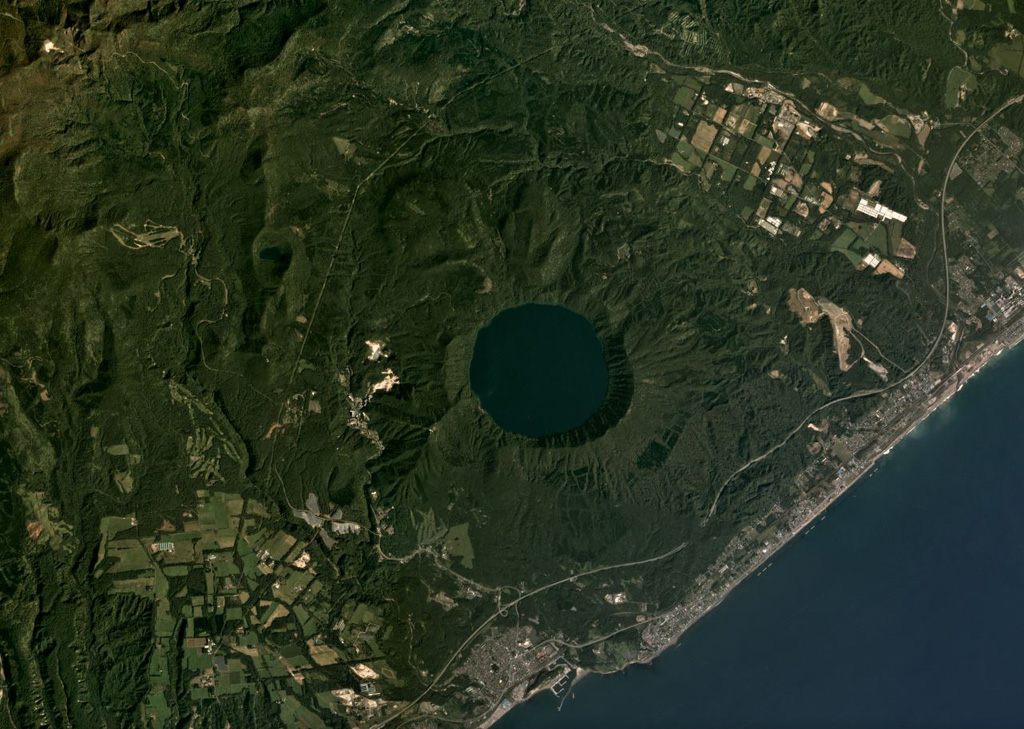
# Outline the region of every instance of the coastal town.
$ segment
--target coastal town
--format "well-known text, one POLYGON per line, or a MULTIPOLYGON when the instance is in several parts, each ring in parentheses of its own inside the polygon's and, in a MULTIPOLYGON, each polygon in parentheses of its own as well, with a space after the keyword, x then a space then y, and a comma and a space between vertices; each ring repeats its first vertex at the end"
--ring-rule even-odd
MULTIPOLYGON (((460 549, 424 550, 464 587, 454 598, 441 592, 430 599, 450 610, 460 601, 493 597, 497 611, 474 632, 414 703, 392 698, 400 683, 377 643, 385 622, 369 604, 346 604, 343 620, 331 623, 319 596, 329 567, 313 557, 303 539, 319 541, 327 550, 362 533, 366 526, 311 493, 291 515, 312 536, 267 528, 271 514, 258 502, 233 493, 200 491, 198 507, 148 541, 131 535, 138 524, 129 516, 105 516, 95 578, 114 576, 111 590, 154 599, 157 648, 150 662, 151 689, 143 711, 157 725, 174 713, 167 676, 178 671, 189 677, 190 697, 197 701, 235 695, 258 683, 269 686, 287 726, 305 729, 328 726, 300 700, 314 687, 315 708, 365 727, 383 728, 414 710, 423 721, 448 721, 446 708, 431 699, 435 690, 458 691, 464 703, 480 706, 477 716, 459 720, 485 729, 518 704, 545 690, 564 700, 585 674, 651 661, 745 578, 762 573, 780 547, 812 524, 838 498, 992 358, 1024 337, 1024 261, 979 253, 999 240, 1000 232, 993 227, 980 236, 957 199, 949 195, 941 209, 968 248, 948 261, 949 312, 929 357, 909 372, 899 369, 875 345, 871 360, 862 324, 840 305, 802 289, 789 290, 789 312, 796 326, 812 326, 824 316, 830 322, 836 369, 844 375, 861 363, 877 378, 874 387, 837 400, 872 398, 876 405, 859 418, 848 420, 831 403, 812 412, 776 447, 805 447, 811 458, 792 478, 796 499, 775 506, 742 529, 685 592, 682 602, 666 607, 635 600, 628 585, 629 565, 604 565, 528 591, 480 586, 445 565, 460 549), (616 620, 587 637, 550 634, 526 620, 511 627, 499 624, 528 597, 565 583, 588 595, 595 590, 616 620), (183 655, 174 654, 172 632, 184 625, 183 655), (980 272, 996 285, 979 285, 980 272), (324 682, 341 671, 347 679, 324 682), (626 650, 622 638, 636 637, 626 650)), ((706 191, 726 198, 744 222, 772 241, 803 237, 821 241, 823 255, 838 255, 860 275, 878 276, 893 286, 912 274, 918 246, 905 237, 908 215, 883 201, 884 182, 892 172, 875 159, 850 157, 849 167, 825 178, 813 147, 824 129, 849 123, 894 150, 926 145, 929 120, 915 117, 905 130, 894 118, 864 120, 824 103, 812 112, 775 90, 732 82, 717 90, 706 75, 685 78, 672 102, 680 120, 656 136, 673 147, 669 162, 706 191)), ((1000 126, 981 154, 974 149, 950 165, 949 178, 964 176, 981 185, 1013 172, 1003 161, 1024 151, 1018 136, 1000 126)), ((196 456, 196 469, 215 473, 218 465, 196 456)), ((390 510, 376 509, 376 522, 386 530, 390 510)), ((655 563, 686 547, 684 543, 668 553, 635 564, 655 563)), ((374 362, 383 350, 379 342, 367 342, 374 362)), ((721 485, 718 495, 743 474, 743 467, 721 485)), ((419 529, 432 531, 431 517, 419 529)), ((715 516, 717 496, 706 518, 715 516)))
MULTIPOLYGON (((765 571, 779 548, 810 527, 838 499, 931 414, 946 403, 991 360, 1024 340, 1024 255, 1012 245, 1000 264, 994 264, 992 248, 982 248, 1000 235, 991 225, 984 236, 978 236, 961 202, 952 196, 942 200, 941 215, 949 215, 950 227, 964 237, 968 251, 947 262, 950 311, 929 357, 912 371, 892 380, 886 370, 879 387, 854 396, 874 398, 878 405, 858 419, 845 422, 825 408, 810 414, 785 441, 807 432, 814 436, 805 446, 814 457, 792 480, 800 496, 787 506, 778 505, 731 540, 714 563, 698 577, 684 602, 653 614, 642 604, 633 607, 633 617, 611 632, 580 642, 556 636, 540 643, 533 654, 511 652, 490 667, 504 676, 495 686, 481 670, 474 673, 489 707, 478 726, 489 727, 514 706, 546 689, 563 698, 590 670, 572 664, 582 649, 600 655, 607 641, 628 633, 640 636, 634 651, 612 659, 607 671, 617 671, 620 664, 651 662, 742 581, 765 571), (975 280, 979 258, 994 286, 982 295, 975 280), (542 670, 536 668, 537 661, 547 661, 542 670)), ((835 204, 833 184, 821 183, 809 196, 802 180, 812 172, 813 153, 807 153, 799 170, 782 162, 790 137, 809 143, 824 124, 845 116, 829 104, 818 108, 816 122, 801 116, 785 96, 729 83, 727 92, 756 100, 758 106, 716 107, 707 97, 706 79, 684 82, 674 100, 685 117, 698 119, 688 126, 683 122, 658 135, 660 140, 679 140, 671 162, 688 175, 696 175, 707 190, 715 180, 728 189, 737 178, 748 193, 765 184, 770 192, 755 207, 744 207, 741 214, 771 236, 841 231, 830 246, 858 268, 902 279, 907 273, 894 259, 915 257, 917 247, 900 235, 907 216, 854 188, 835 204), (739 162, 745 136, 757 160, 739 162), (738 137, 741 141, 722 157, 723 150, 738 137), (760 128, 756 126, 762 112, 769 115, 760 128)), ((1024 150, 1020 137, 998 125, 978 144, 950 163, 946 182, 966 172, 978 186, 990 186, 1001 175, 1017 175, 1012 163, 1024 150)), ((861 127, 873 129, 878 139, 891 134, 892 122, 856 120, 861 127)), ((913 119, 915 140, 923 147, 929 135, 926 119, 913 119)), ((608 605, 628 604, 627 592, 605 594, 608 605)), ((841 367, 844 360, 838 327, 835 343, 841 367)), ((481 644, 491 650, 499 643, 482 639, 481 644)), ((472 667, 477 652, 463 665, 472 667)))
MULTIPOLYGON (((504 677, 497 683, 479 680, 487 671, 474 672, 481 686, 480 695, 491 707, 480 727, 490 727, 512 707, 547 689, 560 698, 591 671, 572 666, 570 650, 586 649, 600 654, 604 641, 627 632, 640 634, 641 645, 625 659, 632 663, 648 663, 665 649, 675 644, 687 629, 716 606, 737 584, 768 569, 777 550, 813 525, 837 499, 873 470, 876 464, 928 417, 947 402, 994 358, 1024 341, 1024 293, 1018 285, 1005 295, 1009 312, 997 334, 974 344, 962 363, 943 375, 939 367, 924 369, 884 394, 877 409, 864 419, 849 424, 842 434, 828 434, 828 429, 811 421, 805 426, 824 436, 813 444, 821 455, 795 477, 794 482, 805 494, 788 508, 778 507, 731 540, 719 558, 697 580, 686 602, 659 613, 647 614, 639 608, 631 624, 581 644, 554 638, 538 644, 533 653, 506 651, 490 667, 491 674, 501 671, 504 677)), ((943 339, 937 362, 949 363, 958 347, 957 329, 954 325, 943 339)), ((611 605, 626 602, 626 593, 605 596, 611 605)), ((500 646, 500 642, 486 642, 489 651, 500 646)))
POLYGON ((1024 506, 1017 456, 1024 387, 1024 0, 789 4, 774 0, 590 3, 305 0, 285 3, 9 2, 0 13, 0 719, 0 729, 460 729, 788 726, 1024 726, 1012 629, 1024 591, 1015 517, 1024 506))

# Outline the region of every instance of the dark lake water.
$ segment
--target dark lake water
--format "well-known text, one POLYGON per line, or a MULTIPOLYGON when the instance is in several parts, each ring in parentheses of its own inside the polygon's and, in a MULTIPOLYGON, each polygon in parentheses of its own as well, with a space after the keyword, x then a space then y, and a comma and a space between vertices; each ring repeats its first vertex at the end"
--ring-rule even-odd
POLYGON ((813 528, 784 547, 763 575, 749 579, 653 664, 610 677, 586 677, 559 713, 550 693, 516 709, 496 725, 500 729, 776 728, 1023 727, 1024 715, 1024 348, 998 358, 881 462, 873 475, 853 487, 813 528))
POLYGON ((527 304, 502 311, 479 332, 474 348, 470 374, 471 386, 485 409, 501 428, 535 438, 571 431, 585 423, 602 405, 608 389, 608 373, 602 344, 590 322, 579 314, 560 306, 527 304))
POLYGON ((263 261, 275 262, 280 260, 283 256, 284 252, 281 248, 274 246, 261 248, 258 253, 258 258, 263 261))

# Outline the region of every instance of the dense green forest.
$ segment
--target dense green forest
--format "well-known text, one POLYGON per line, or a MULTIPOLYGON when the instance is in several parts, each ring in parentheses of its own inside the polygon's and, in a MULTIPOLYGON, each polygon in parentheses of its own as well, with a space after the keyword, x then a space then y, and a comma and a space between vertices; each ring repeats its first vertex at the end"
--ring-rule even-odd
MULTIPOLYGON (((829 439, 883 403, 872 395, 923 363, 947 324, 944 283, 949 259, 981 260, 971 279, 986 296, 1016 267, 1021 204, 1003 183, 1023 150, 994 126, 967 150, 947 257, 940 246, 940 189, 964 131, 1024 88, 1004 26, 1018 14, 921 2, 517 2, 67 2, 0 1, 0 607, 1 725, 13 727, 333 727, 373 725, 415 700, 422 726, 477 722, 495 703, 476 646, 587 641, 683 603, 733 541, 772 533, 779 514, 809 491, 808 466, 824 481, 844 462, 829 439), (537 440, 499 428, 468 382, 476 332, 503 310, 528 302, 562 305, 588 318, 601 342, 608 371, 607 397, 583 426, 537 440), (856 330, 855 367, 840 369, 829 321, 803 326, 787 302, 796 288, 846 309, 856 330), (857 200, 877 199, 908 218, 898 225, 858 213, 857 200), (899 277, 865 270, 873 254, 898 267, 899 277), (608 595, 628 590, 631 612, 611 611, 608 595), (832 432, 800 428, 817 411, 832 422, 832 432), (860 359, 869 353, 890 368, 884 381, 860 359), (609 565, 635 562, 632 570, 568 578, 609 565), (982 171, 1006 166, 986 187, 982 171)), ((643 650, 637 631, 620 634, 605 651, 563 650, 579 667, 610 670, 643 650)), ((954 317, 989 331, 973 298, 954 317)), ((1024 135, 1019 107, 1000 120, 1009 134, 1024 135)))

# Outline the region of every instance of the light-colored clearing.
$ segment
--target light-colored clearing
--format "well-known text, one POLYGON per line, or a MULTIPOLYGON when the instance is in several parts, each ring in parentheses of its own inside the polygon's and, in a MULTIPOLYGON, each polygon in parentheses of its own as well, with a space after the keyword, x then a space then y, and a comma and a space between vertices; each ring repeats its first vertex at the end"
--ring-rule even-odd
POLYGON ((802 324, 806 325, 816 323, 820 318, 822 313, 815 297, 806 290, 802 288, 798 290, 792 288, 789 290, 788 303, 789 309, 798 316, 802 324))

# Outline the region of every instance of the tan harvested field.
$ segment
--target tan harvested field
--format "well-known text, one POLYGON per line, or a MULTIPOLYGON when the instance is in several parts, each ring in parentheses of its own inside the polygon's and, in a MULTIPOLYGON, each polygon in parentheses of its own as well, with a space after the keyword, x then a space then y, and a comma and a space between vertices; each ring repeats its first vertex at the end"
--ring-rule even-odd
POLYGON ((878 264, 875 270, 875 275, 888 274, 898 279, 902 279, 904 276, 904 271, 889 261, 884 259, 878 264))
POLYGON ((702 120, 699 124, 691 140, 691 144, 697 149, 705 153, 709 152, 717 135, 718 129, 710 123, 702 120))
POLYGON ((895 255, 898 257, 906 259, 913 259, 916 255, 916 247, 904 238, 900 242, 895 255))

